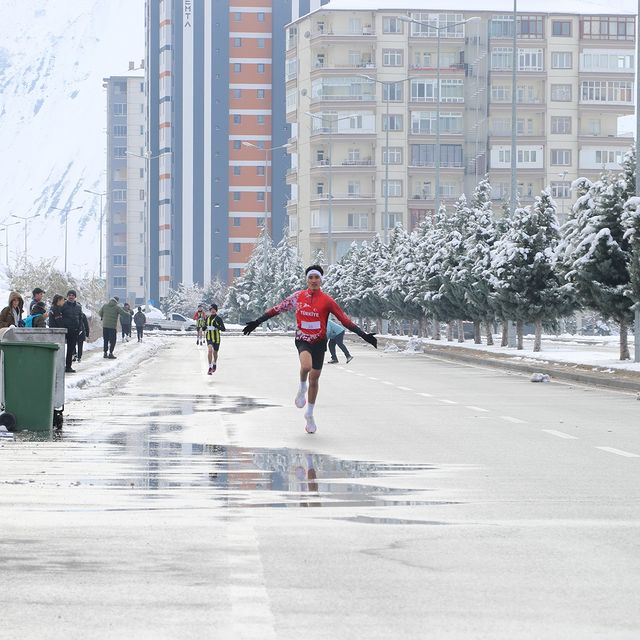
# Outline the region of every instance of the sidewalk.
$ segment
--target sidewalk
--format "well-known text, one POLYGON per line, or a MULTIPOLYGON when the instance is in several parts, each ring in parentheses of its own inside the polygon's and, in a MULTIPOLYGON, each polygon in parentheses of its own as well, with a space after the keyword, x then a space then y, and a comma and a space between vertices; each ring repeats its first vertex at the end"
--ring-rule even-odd
MULTIPOLYGON (((542 339, 542 352, 532 352, 533 338, 525 338, 525 348, 520 351, 510 348, 495 346, 477 345, 468 340, 464 343, 441 341, 402 336, 378 335, 380 349, 389 350, 397 349, 409 353, 423 353, 436 357, 472 364, 493 367, 525 374, 540 373, 547 374, 553 379, 568 381, 632 392, 640 392, 640 363, 619 360, 618 337, 562 336, 547 336, 542 339)), ((494 340, 499 346, 500 336, 494 336, 494 340)), ((631 340, 630 350, 633 357, 633 344, 631 340)))

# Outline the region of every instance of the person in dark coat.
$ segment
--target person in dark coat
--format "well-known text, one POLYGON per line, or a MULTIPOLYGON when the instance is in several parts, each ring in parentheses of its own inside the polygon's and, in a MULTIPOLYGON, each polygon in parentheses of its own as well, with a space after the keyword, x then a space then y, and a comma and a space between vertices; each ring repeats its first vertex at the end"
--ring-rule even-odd
POLYGON ((43 296, 44 298, 45 291, 39 287, 35 287, 32 292, 32 299, 30 303, 29 310, 30 314, 34 316, 33 308, 35 305, 43 301, 43 296))
POLYGON ((76 290, 69 290, 67 294, 67 299, 62 308, 62 318, 63 326, 67 329, 66 340, 67 347, 66 358, 66 365, 65 369, 66 373, 75 373, 71 365, 76 346, 81 325, 82 308, 81 304, 76 301, 76 290))
POLYGON ((65 302, 64 296, 57 294, 53 296, 51 308, 49 312, 48 325, 51 328, 64 328, 62 313, 62 308, 65 302))
POLYGON ((0 313, 0 328, 14 326, 16 327, 21 326, 24 301, 21 295, 18 292, 12 291, 9 296, 8 305, 0 313))
POLYGON ((46 322, 48 315, 46 309, 45 302, 41 300, 37 302, 32 306, 30 315, 33 316, 32 327, 37 328, 46 328, 46 322))
POLYGON ((82 358, 84 341, 89 338, 89 325, 87 317, 84 312, 81 315, 81 327, 78 336, 76 351, 74 358, 79 364, 82 358))
POLYGON ((142 311, 142 309, 139 305, 137 312, 133 317, 133 321, 136 326, 138 342, 142 342, 144 326, 146 323, 146 315, 142 311))
POLYGON ((129 314, 128 318, 123 315, 120 317, 120 321, 122 333, 122 337, 123 341, 127 341, 130 339, 131 335, 132 322, 133 312, 130 307, 129 303, 124 303, 123 307, 125 311, 129 314))

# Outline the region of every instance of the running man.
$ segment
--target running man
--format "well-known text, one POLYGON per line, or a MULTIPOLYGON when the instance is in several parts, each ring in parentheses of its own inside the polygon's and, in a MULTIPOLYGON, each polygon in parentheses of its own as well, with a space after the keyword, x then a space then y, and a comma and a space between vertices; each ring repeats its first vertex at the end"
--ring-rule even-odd
POLYGON ((209 364, 208 375, 212 375, 217 370, 217 362, 221 339, 221 331, 226 331, 223 321, 217 314, 218 308, 216 304, 211 304, 209 314, 205 321, 206 329, 206 341, 208 348, 208 360, 209 364))
POLYGON ((248 323, 243 330, 244 335, 248 335, 263 322, 285 311, 295 310, 297 327, 295 341, 295 345, 298 351, 300 363, 300 382, 298 391, 294 401, 296 407, 302 408, 307 404, 305 414, 306 424, 305 431, 310 434, 315 433, 317 428, 313 414, 318 392, 320 377, 327 345, 326 327, 330 312, 347 328, 377 349, 377 340, 374 333, 366 333, 356 325, 351 320, 333 299, 321 290, 323 271, 320 265, 311 265, 305 271, 308 288, 294 293, 267 311, 259 318, 248 323), (307 378, 308 382, 308 405, 307 402, 307 378))
POLYGON ((203 308, 203 304, 199 304, 197 310, 192 319, 196 322, 197 334, 197 345, 204 344, 204 329, 206 325, 206 320, 207 316, 203 308))

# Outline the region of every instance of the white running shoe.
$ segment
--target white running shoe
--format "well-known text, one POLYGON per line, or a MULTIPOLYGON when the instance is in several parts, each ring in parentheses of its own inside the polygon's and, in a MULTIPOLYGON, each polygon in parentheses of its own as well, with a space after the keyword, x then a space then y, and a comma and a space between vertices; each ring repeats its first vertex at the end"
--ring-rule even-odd
POLYGON ((305 416, 306 422, 305 431, 309 434, 313 434, 316 432, 317 426, 314 419, 313 415, 308 415, 310 416, 305 416))
POLYGON ((294 401, 296 407, 301 409, 302 408, 306 405, 306 390, 300 390, 297 394, 294 401))

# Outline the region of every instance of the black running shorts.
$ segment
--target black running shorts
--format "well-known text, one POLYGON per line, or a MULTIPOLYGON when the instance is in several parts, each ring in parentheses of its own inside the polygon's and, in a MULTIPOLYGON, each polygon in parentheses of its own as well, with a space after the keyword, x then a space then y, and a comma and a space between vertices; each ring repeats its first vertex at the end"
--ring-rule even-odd
POLYGON ((212 340, 208 339, 206 340, 207 344, 207 345, 212 346, 214 351, 218 351, 220 347, 220 342, 215 342, 212 340))
POLYGON ((302 340, 295 340, 295 344, 299 354, 304 351, 310 352, 312 359, 312 368, 315 370, 321 370, 324 362, 324 357, 327 347, 327 341, 326 338, 313 343, 302 340))

